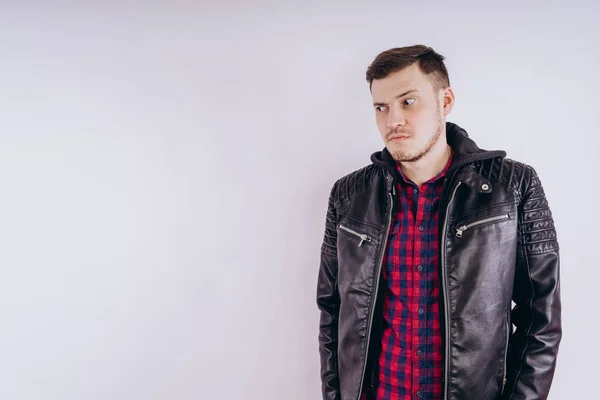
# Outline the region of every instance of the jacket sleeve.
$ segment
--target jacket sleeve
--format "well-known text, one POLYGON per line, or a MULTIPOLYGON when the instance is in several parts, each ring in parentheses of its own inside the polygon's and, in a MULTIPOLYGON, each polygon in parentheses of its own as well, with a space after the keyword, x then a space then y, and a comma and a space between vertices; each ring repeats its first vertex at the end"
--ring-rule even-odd
POLYGON ((509 345, 506 383, 501 397, 505 400, 542 400, 547 398, 553 378, 561 335, 561 309, 559 271, 559 248, 553 218, 542 185, 536 172, 530 165, 525 167, 523 183, 525 188, 520 206, 516 272, 513 291, 513 300, 516 305, 511 314, 511 319, 516 328, 509 341, 509 345))
POLYGON ((339 302, 340 304, 337 287, 337 270, 338 266, 337 255, 337 237, 336 228, 337 218, 334 203, 336 185, 335 184, 330 193, 326 218, 325 231, 321 249, 317 288, 317 305, 320 311, 319 336, 318 334, 320 361, 320 371, 323 400, 340 400, 337 365, 337 337, 339 302))

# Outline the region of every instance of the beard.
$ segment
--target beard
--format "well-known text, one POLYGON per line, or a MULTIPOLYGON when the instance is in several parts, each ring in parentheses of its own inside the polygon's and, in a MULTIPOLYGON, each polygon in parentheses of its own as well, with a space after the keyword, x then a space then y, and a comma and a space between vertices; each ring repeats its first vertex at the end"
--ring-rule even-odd
POLYGON ((394 159, 398 162, 414 162, 419 160, 431 150, 440 138, 442 131, 442 121, 440 113, 438 111, 436 118, 436 128, 434 134, 430 138, 424 147, 419 150, 410 152, 411 151, 400 150, 390 151, 390 153, 394 159))

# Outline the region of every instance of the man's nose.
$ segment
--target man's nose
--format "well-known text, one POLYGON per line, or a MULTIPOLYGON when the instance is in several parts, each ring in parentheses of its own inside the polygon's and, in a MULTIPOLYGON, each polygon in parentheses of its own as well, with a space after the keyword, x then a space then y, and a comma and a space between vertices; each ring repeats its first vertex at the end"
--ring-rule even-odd
POLYGON ((406 122, 406 119, 404 113, 401 109, 397 108, 391 108, 386 121, 386 127, 390 130, 394 130, 399 127, 404 126, 406 122))

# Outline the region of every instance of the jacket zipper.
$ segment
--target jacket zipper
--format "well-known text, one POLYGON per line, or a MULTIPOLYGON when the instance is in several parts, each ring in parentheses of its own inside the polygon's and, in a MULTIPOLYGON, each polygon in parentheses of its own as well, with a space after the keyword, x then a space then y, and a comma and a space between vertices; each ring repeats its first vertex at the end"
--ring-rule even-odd
POLYGON ((357 232, 345 226, 340 224, 340 229, 341 229, 361 239, 358 245, 359 248, 362 245, 364 241, 370 242, 372 240, 371 239, 368 235, 357 232))
POLYGON ((501 391, 501 395, 504 391, 507 380, 507 362, 508 350, 510 335, 510 322, 507 315, 506 328, 506 339, 505 350, 504 359, 503 378, 501 391))
POLYGON ((490 217, 473 222, 467 225, 463 225, 456 229, 456 237, 462 237, 464 231, 472 227, 491 222, 509 219, 509 215, 508 214, 504 214, 502 215, 490 217))
POLYGON ((447 206, 444 221, 441 244, 442 251, 441 254, 441 266, 442 274, 441 278, 443 295, 445 327, 445 346, 444 369, 444 399, 447 399, 448 383, 449 343, 449 319, 447 295, 445 263, 446 259, 445 255, 446 251, 445 250, 446 234, 448 218, 448 213, 450 206, 461 183, 460 180, 455 187, 447 206))
MULTIPOLYGON (((395 193, 395 183, 392 183, 392 192, 388 192, 389 201, 390 205, 387 210, 388 218, 380 255, 377 274, 375 276, 376 281, 375 284, 374 303, 376 303, 378 294, 379 284, 382 265, 391 223, 394 197, 395 193)), ((367 360, 370 343, 371 332, 374 313, 375 304, 373 304, 370 313, 368 326, 363 369, 361 376, 358 395, 357 396, 357 400, 359 400, 362 393, 364 380, 366 372, 367 360)))

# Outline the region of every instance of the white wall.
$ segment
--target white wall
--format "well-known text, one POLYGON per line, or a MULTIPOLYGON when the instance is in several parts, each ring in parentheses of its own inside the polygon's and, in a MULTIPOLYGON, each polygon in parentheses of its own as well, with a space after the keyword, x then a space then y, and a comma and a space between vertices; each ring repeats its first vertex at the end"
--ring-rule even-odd
POLYGON ((0 398, 15 400, 102 400, 205 399, 310 400, 320 398, 315 287, 328 191, 337 178, 369 163, 369 155, 383 146, 377 132, 364 72, 376 53, 392 47, 424 43, 445 55, 458 102, 449 120, 465 127, 482 148, 504 148, 512 158, 532 164, 541 176, 556 220, 562 252, 562 288, 564 308, 564 337, 551 399, 588 398, 596 378, 598 312, 594 295, 598 292, 598 156, 600 125, 600 32, 598 3, 485 5, 452 2, 418 7, 412 2, 304 2, 296 4, 253 2, 253 6, 164 1, 33 5, 0 3, 0 398))

